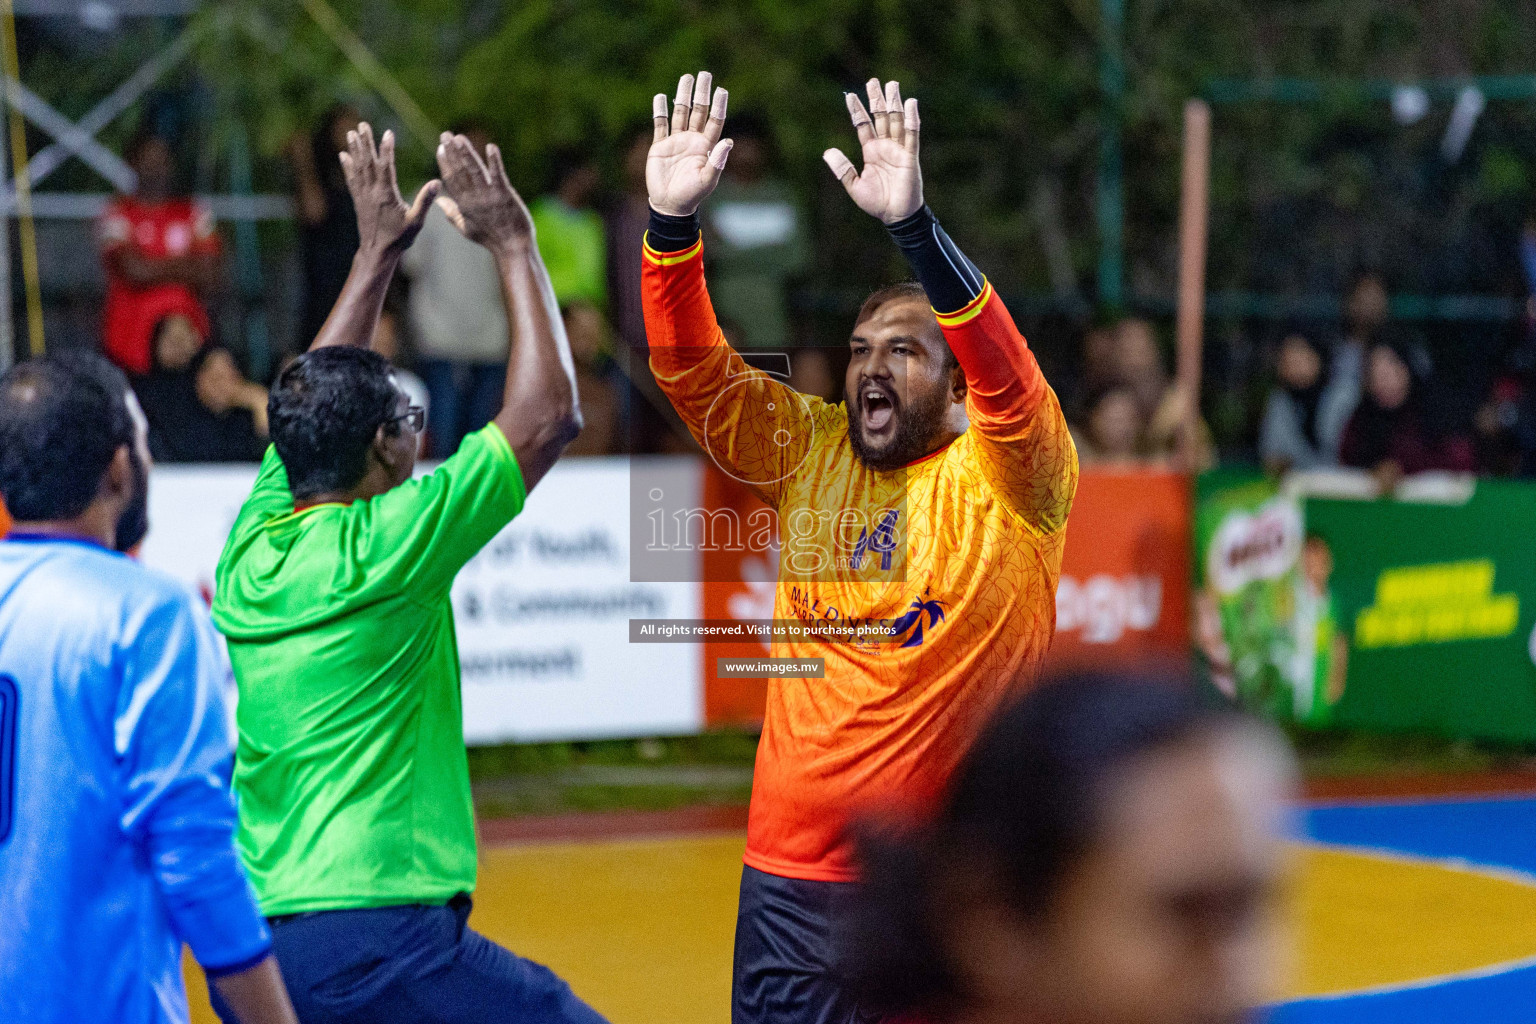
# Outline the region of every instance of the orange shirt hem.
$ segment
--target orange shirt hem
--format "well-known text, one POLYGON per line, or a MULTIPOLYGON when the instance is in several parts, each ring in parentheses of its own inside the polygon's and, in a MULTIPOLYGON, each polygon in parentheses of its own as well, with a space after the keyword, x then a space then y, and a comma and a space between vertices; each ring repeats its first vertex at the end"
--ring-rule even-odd
POLYGON ((834 882, 855 882, 860 876, 851 868, 840 868, 821 863, 810 864, 799 862, 783 861, 768 857, 754 851, 749 847, 742 858, 747 866, 768 874, 800 880, 834 882))

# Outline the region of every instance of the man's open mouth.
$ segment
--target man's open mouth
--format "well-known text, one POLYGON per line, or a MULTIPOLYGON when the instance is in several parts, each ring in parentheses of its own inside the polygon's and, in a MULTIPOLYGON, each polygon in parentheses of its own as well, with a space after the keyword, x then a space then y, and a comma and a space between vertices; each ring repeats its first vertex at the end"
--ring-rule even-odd
POLYGON ((879 385, 867 382, 860 386, 859 394, 862 425, 866 433, 881 433, 891 425, 894 418, 896 401, 894 395, 887 389, 879 385))

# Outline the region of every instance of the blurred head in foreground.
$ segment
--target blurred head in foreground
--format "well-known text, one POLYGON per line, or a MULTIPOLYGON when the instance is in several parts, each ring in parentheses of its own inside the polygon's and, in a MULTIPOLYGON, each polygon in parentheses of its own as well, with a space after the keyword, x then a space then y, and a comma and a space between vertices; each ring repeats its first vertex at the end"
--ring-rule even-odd
POLYGON ((150 465, 146 420, 123 373, 98 355, 73 351, 20 363, 0 378, 0 492, 18 532, 45 531, 90 537, 123 552, 137 546, 147 531, 148 472, 150 465))
POLYGON ((1209 710, 1188 690, 1138 680, 1076 678, 1046 685, 1011 704, 994 719, 962 765, 937 818, 917 832, 868 831, 861 843, 866 882, 847 919, 843 971, 856 996, 870 1009, 939 1024, 1219 1024, 1246 1020, 1271 995, 1279 953, 1278 896, 1287 866, 1282 834, 1294 770, 1288 750, 1275 731, 1232 712, 1209 710))

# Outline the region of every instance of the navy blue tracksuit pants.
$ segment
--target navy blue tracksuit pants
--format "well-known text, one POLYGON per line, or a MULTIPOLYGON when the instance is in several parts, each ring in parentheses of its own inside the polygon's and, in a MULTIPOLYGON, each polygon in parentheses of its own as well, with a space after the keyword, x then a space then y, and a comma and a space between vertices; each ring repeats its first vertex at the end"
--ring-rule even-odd
MULTIPOLYGON (((515 1021, 519 1024, 607 1024, 602 1017, 575 996, 568 985, 547 968, 516 956, 467 927, 471 898, 462 894, 443 906, 420 905, 315 912, 271 919, 274 952, 301 1024, 462 1024, 515 1021)), ((213 1004, 225 1024, 237 1024, 233 1015, 210 987, 213 1004)))

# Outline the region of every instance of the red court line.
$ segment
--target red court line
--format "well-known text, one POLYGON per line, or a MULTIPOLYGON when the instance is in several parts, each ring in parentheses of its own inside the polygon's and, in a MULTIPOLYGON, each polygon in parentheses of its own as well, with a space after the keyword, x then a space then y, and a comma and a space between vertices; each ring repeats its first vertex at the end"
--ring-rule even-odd
POLYGON ((1304 783, 1305 797, 1310 800, 1475 796, 1527 793, 1536 794, 1536 770, 1513 770, 1500 772, 1390 775, 1376 776, 1311 778, 1304 783))
MULTIPOLYGON (((606 840, 706 834, 744 831, 747 823, 747 806, 695 806, 663 810, 595 812, 480 820, 478 828, 481 843, 492 846, 547 842, 606 840)), ((1304 798, 1313 801, 1499 795, 1525 793, 1536 795, 1536 770, 1517 770, 1504 772, 1424 774, 1310 778, 1304 784, 1304 798)))
POLYGON ((478 827, 481 842, 490 845, 502 845, 545 842, 640 838, 744 831, 747 823, 747 806, 696 806, 664 810, 596 812, 481 820, 478 827))

